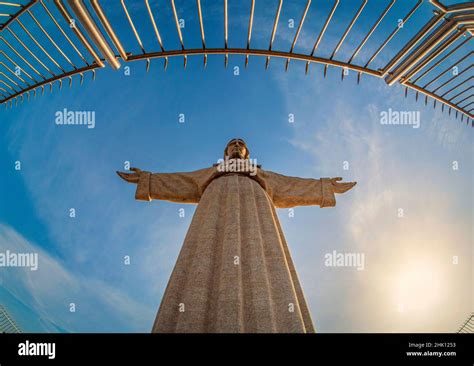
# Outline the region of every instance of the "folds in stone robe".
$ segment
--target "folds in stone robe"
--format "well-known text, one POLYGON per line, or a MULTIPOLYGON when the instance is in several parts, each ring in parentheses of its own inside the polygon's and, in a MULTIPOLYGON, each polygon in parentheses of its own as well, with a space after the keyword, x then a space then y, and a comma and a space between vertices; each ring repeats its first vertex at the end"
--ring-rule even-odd
POLYGON ((335 199, 330 179, 308 179, 285 176, 260 169, 254 177, 247 173, 223 173, 213 167, 187 173, 156 173, 142 172, 136 191, 136 200, 158 199, 181 203, 197 203, 198 205, 163 297, 151 332, 184 333, 193 332, 236 333, 270 332, 291 333, 315 332, 312 321, 275 209, 304 205, 335 206, 335 199))

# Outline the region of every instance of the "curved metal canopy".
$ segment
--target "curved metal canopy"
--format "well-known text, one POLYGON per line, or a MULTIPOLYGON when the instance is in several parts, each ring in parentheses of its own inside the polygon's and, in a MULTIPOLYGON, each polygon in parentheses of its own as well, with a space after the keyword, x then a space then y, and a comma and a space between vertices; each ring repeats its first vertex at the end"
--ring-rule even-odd
POLYGON ((250 0, 246 3, 239 2, 239 7, 247 6, 248 22, 246 29, 246 45, 239 48, 229 45, 229 17, 228 0, 222 0, 223 25, 222 47, 212 48, 207 45, 203 13, 207 10, 201 0, 196 0, 194 12, 199 22, 200 48, 186 48, 180 21, 179 10, 174 0, 170 0, 169 7, 160 7, 148 0, 140 1, 115 0, 114 16, 108 15, 98 0, 39 0, 27 1, 13 0, 8 2, 0 1, 0 103, 10 106, 47 87, 52 91, 54 82, 61 88, 65 78, 71 86, 74 76, 79 75, 81 85, 85 74, 91 72, 95 78, 96 69, 109 66, 118 70, 123 62, 145 60, 147 71, 153 59, 164 59, 165 70, 170 57, 183 57, 185 68, 189 56, 202 56, 206 66, 209 55, 223 55, 225 67, 231 55, 244 55, 246 67, 250 56, 265 57, 265 67, 269 67, 271 58, 284 58, 286 71, 292 60, 304 62, 307 74, 311 64, 322 64, 325 77, 328 67, 340 68, 342 80, 349 70, 355 72, 359 83, 363 74, 384 79, 389 86, 399 84, 405 86, 405 95, 412 89, 417 100, 422 94, 426 105, 431 99, 435 108, 437 104, 474 126, 473 73, 472 66, 474 23, 474 1, 447 6, 436 0, 412 0, 394 15, 400 19, 395 27, 385 19, 394 12, 397 0, 386 0, 384 7, 368 24, 360 20, 371 3, 367 0, 360 0, 330 56, 323 57, 320 46, 324 38, 342 14, 340 0, 327 0, 331 4, 329 12, 315 11, 323 25, 314 38, 314 45, 308 54, 294 52, 304 25, 314 21, 309 15, 312 7, 319 7, 320 3, 309 0, 301 0, 302 10, 291 44, 286 50, 276 50, 274 44, 283 7, 283 0, 275 0, 275 11, 268 34, 271 39, 266 49, 252 47, 252 37, 256 22, 255 7, 259 0, 250 0), (164 28, 157 20, 157 12, 165 13, 179 39, 179 47, 165 50, 164 28), (361 61, 361 52, 376 32, 384 35, 374 51, 366 61, 361 61), (340 48, 351 40, 352 34, 364 34, 348 60, 341 56, 340 48), (408 41, 397 47, 393 39, 402 33, 406 23, 420 28, 408 41), (126 29, 133 37, 139 52, 134 53, 126 49, 117 33, 126 29), (127 5, 138 6, 144 12, 150 32, 143 32, 143 17, 137 23, 127 5), (389 50, 394 55, 383 67, 372 67, 378 55, 389 50), (420 21, 419 8, 430 5, 433 15, 426 21, 420 21), (152 37, 156 48, 151 50, 144 47, 152 37), (116 11, 121 11, 122 18, 116 16, 116 11))

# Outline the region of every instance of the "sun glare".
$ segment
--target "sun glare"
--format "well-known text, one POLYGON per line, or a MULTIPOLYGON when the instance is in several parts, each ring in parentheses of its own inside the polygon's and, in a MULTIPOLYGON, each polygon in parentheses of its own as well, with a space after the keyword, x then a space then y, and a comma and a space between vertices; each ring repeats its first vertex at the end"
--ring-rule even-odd
POLYGON ((422 259, 422 260, 401 265, 398 274, 394 277, 395 305, 398 311, 402 313, 406 313, 412 315, 420 315, 425 313, 439 305, 441 298, 441 294, 443 287, 443 278, 440 272, 440 266, 434 260, 422 259))

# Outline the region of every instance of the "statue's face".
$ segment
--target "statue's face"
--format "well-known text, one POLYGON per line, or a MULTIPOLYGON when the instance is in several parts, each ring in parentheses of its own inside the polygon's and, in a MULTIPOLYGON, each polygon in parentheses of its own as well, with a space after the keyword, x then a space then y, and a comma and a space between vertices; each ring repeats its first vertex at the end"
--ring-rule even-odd
POLYGON ((245 159, 247 155, 248 150, 246 145, 244 141, 240 139, 234 139, 229 142, 226 149, 226 156, 231 159, 245 159))

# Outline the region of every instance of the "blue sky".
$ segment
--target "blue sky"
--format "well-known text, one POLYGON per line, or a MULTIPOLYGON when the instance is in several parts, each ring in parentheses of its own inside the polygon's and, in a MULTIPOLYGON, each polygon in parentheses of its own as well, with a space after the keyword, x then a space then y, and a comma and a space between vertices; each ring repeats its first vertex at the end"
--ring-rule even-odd
MULTIPOLYGON (((189 171, 209 166, 221 158, 226 141, 236 136, 245 139, 262 168, 288 175, 307 177, 341 177, 359 183, 353 190, 337 198, 336 208, 298 207, 290 218, 287 210, 277 210, 318 332, 454 332, 472 310, 473 178, 472 130, 463 122, 415 99, 412 92, 405 99, 402 87, 387 87, 382 80, 365 76, 359 86, 353 73, 342 83, 339 69, 330 68, 324 79, 321 66, 312 65, 310 75, 304 76, 304 63, 292 62, 286 74, 283 60, 272 59, 266 72, 263 58, 251 57, 248 69, 243 69, 244 57, 231 56, 225 70, 223 56, 210 57, 204 70, 201 57, 190 57, 184 71, 182 58, 171 59, 166 73, 160 60, 154 61, 148 74, 142 62, 130 63, 130 77, 109 68, 98 71, 95 82, 87 75, 83 87, 63 88, 13 108, 0 110, 0 251, 38 252, 40 259, 38 272, 23 268, 0 268, 0 300, 25 332, 149 332, 166 285, 193 214, 195 206, 156 201, 149 203, 134 201, 134 187, 120 180, 114 172, 123 169, 125 160, 142 169, 157 172, 189 171), (96 128, 55 125, 55 113, 64 109, 96 111, 96 128), (365 253, 365 269, 324 267, 324 255, 333 251, 365 253), (420 111, 421 127, 380 125, 380 112, 390 109, 397 111, 420 111), (76 218, 69 218, 70 207, 76 210, 76 218), (15 161, 21 161, 21 171, 15 171, 15 161), (295 123, 288 123, 288 114, 295 115, 295 123), (124 265, 124 256, 131 257, 131 265, 124 265), (68 311, 71 303, 76 304, 76 313, 68 311), (185 115, 185 123, 178 123, 179 114, 185 115), (457 160, 459 169, 453 171, 452 162, 457 160), (180 208, 185 208, 185 218, 179 217, 180 208), (240 75, 234 75, 234 66, 240 67, 240 75), (343 170, 344 161, 349 162, 349 170, 343 170), (458 256, 459 264, 453 264, 453 256, 458 256), (396 216, 401 207, 405 217, 396 216)), ((267 48, 276 1, 257 2, 256 19, 252 43, 258 48, 267 48)), ((304 2, 284 5, 274 49, 288 49, 295 31, 287 26, 288 18, 300 19, 304 2)), ((222 19, 219 8, 203 1, 208 46, 222 46, 222 19)), ((342 1, 340 18, 321 44, 320 55, 330 55, 351 13, 360 4, 342 1)), ((356 29, 339 53, 348 59, 370 26, 369 17, 380 14, 385 4, 371 4, 361 21, 365 27, 356 29)), ((199 25, 190 4, 176 2, 187 22, 183 32, 186 46, 200 46, 199 25)), ((230 43, 244 48, 248 14, 229 2, 236 19, 230 23, 230 43)), ((295 52, 309 53, 324 17, 305 26, 295 52)), ((157 17, 167 49, 176 47, 178 40, 171 22, 159 11, 157 17)), ((363 64, 384 38, 377 31, 355 63, 363 64)), ((136 17, 139 31, 146 32, 143 4, 129 7, 136 17)), ((130 30, 122 27, 118 33, 126 48, 136 51, 130 30)), ((398 3, 386 24, 392 24, 412 7, 398 3)), ((394 46, 409 38, 417 29, 413 25, 394 39, 394 46)), ((107 13, 118 24, 122 14, 108 4, 107 13)), ((325 1, 309 12, 327 12, 332 3, 325 1)), ((379 68, 393 55, 390 49, 380 55, 379 68)), ((428 6, 422 10, 426 20, 430 16, 428 6)), ((144 48, 152 48, 150 38, 144 48)))

